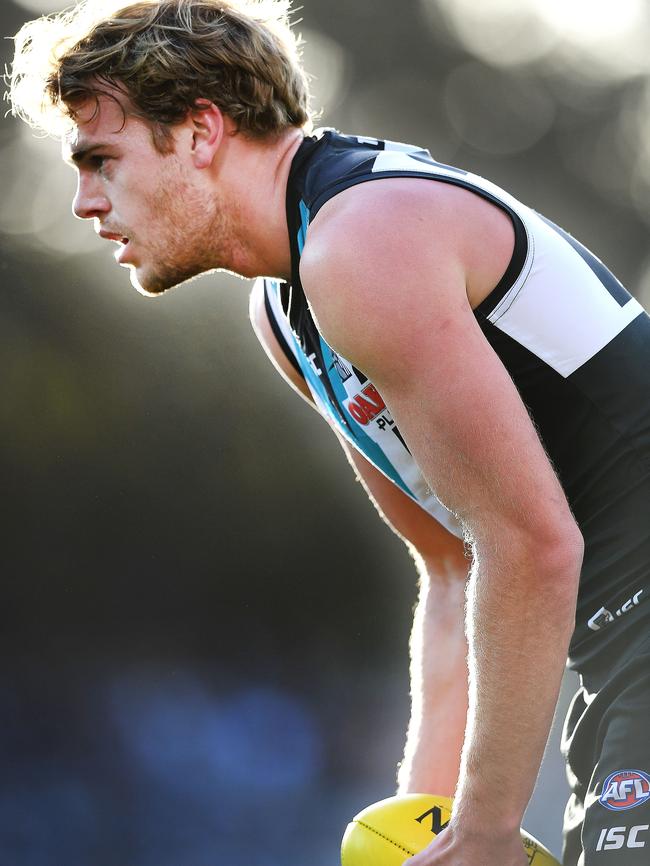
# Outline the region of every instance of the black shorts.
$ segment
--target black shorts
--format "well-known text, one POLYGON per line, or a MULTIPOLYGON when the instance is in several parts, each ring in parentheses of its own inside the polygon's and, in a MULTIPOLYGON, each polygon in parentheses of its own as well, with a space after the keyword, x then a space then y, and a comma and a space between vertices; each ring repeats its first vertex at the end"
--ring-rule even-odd
POLYGON ((565 812, 563 866, 650 866, 650 637, 647 633, 632 640, 618 659, 607 669, 590 670, 581 672, 581 685, 570 706, 563 731, 562 748, 567 764, 567 772, 572 793, 565 812))

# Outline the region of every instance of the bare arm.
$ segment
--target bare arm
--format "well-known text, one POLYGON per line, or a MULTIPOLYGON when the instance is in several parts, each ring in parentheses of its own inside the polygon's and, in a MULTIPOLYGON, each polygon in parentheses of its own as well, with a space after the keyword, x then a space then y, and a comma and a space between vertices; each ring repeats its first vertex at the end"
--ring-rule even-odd
POLYGON ((463 522, 474 549, 475 564, 467 625, 470 643, 470 708, 454 817, 447 838, 455 837, 453 852, 440 849, 421 863, 470 863, 468 839, 477 840, 484 857, 488 840, 494 840, 485 866, 519 862, 514 839, 535 781, 552 719, 574 619, 583 543, 563 492, 510 377, 480 331, 468 301, 467 288, 476 266, 470 251, 476 247, 472 213, 449 187, 432 195, 424 188, 429 182, 385 181, 349 189, 326 204, 310 228, 301 266, 303 284, 325 339, 375 381, 418 463, 437 495, 463 522), (390 358, 376 350, 390 336, 390 358))
MULTIPOLYGON (((398 786, 400 793, 429 793, 452 797, 457 783, 461 751, 466 724, 468 690, 467 677, 467 646, 464 631, 465 588, 469 564, 462 542, 431 517, 337 434, 347 458, 382 519, 398 534, 411 550, 420 577, 418 597, 410 640, 411 713, 403 759, 399 767, 398 786)), ((307 385, 286 357, 271 328, 259 284, 251 296, 251 319, 256 335, 274 366, 291 387, 313 406, 307 385)))

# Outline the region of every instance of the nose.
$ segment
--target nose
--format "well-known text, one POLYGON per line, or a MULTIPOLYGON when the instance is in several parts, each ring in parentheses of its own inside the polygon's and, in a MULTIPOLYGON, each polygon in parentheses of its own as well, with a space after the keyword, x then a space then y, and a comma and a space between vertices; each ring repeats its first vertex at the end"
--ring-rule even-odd
POLYGON ((93 182, 93 178, 88 178, 80 174, 76 193, 73 201, 72 208, 74 215, 80 219, 91 219, 107 215, 111 211, 111 206, 109 201, 99 184, 93 182))

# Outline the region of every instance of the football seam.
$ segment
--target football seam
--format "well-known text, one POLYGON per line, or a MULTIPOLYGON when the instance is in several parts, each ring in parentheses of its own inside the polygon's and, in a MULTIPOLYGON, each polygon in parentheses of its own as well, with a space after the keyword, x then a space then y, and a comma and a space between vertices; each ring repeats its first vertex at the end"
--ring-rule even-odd
POLYGON ((384 834, 375 829, 369 825, 361 821, 357 821, 358 824, 393 845, 410 856, 415 856, 415 852, 411 851, 384 834))

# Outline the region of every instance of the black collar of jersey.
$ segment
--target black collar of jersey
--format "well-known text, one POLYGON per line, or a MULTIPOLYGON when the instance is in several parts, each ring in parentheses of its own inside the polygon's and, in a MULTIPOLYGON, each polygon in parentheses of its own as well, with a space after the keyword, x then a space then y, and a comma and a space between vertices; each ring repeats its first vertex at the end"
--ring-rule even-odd
POLYGON ((289 234, 291 258, 291 283, 296 286, 300 285, 299 269, 300 255, 298 243, 300 204, 304 182, 305 170, 314 154, 324 143, 324 137, 325 129, 319 134, 305 137, 294 155, 290 169, 287 186, 286 197, 286 215, 289 234))

